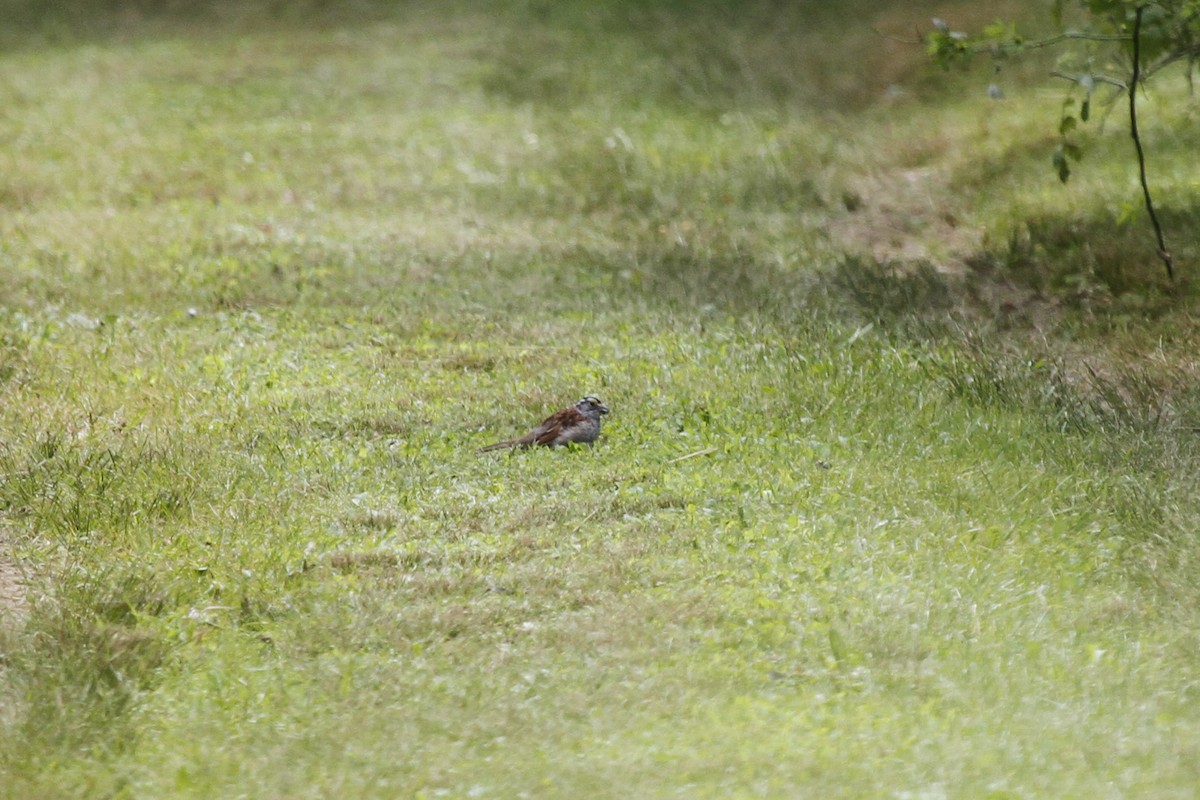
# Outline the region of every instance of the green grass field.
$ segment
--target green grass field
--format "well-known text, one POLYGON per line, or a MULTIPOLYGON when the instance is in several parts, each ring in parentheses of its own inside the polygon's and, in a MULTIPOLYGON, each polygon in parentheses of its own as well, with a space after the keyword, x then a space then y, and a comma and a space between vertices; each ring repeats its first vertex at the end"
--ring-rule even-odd
MULTIPOLYGON (((1198 107, 1181 79, 1165 75, 1145 104, 1150 167, 1182 280, 1166 287, 1140 210, 1132 152, 1117 109, 1065 188, 1049 168, 1061 98, 1041 61, 1005 71, 1006 101, 989 101, 990 66, 942 76, 917 48, 874 36, 872 27, 906 36, 945 9, 898 3, 373 3, 75 4, 55 10, 10 0, 0 47, 0 798, 221 798, 568 797, 1195 798, 1200 781, 1200 397, 1197 393, 1198 107), (589 391, 613 408, 597 447, 479 455, 477 447, 514 435, 589 391)), ((965 26, 1024 11, 954 5, 965 26)))

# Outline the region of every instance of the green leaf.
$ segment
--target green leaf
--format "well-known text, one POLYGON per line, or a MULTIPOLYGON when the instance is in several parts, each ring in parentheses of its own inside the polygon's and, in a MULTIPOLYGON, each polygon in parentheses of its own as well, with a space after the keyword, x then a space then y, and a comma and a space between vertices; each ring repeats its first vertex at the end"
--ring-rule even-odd
POLYGON ((1064 115, 1060 123, 1059 133, 1064 136, 1076 128, 1077 124, 1077 120, 1074 116, 1068 115, 1064 115))
POLYGON ((1090 98, 1083 100, 1080 112, 1080 120, 1084 122, 1088 121, 1090 113, 1090 98))
POLYGON ((1066 183, 1070 176, 1070 170, 1067 159, 1063 151, 1061 144, 1054 152, 1052 156, 1052 162, 1057 172, 1059 179, 1062 183, 1066 183))
POLYGON ((999 40, 1012 39, 1016 38, 1015 24, 1007 24, 998 20, 995 22, 985 26, 982 30, 982 34, 986 39, 999 40))

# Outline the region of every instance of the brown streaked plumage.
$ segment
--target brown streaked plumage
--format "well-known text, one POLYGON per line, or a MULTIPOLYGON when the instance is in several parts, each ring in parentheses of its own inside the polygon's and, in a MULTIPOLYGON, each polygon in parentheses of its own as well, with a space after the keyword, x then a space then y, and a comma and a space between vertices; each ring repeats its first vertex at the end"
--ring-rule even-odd
POLYGON ((609 412, 608 407, 595 395, 586 395, 573 406, 554 413, 522 437, 496 443, 480 449, 483 452, 507 448, 528 448, 534 446, 556 447, 572 443, 591 444, 598 438, 601 427, 601 417, 609 412))

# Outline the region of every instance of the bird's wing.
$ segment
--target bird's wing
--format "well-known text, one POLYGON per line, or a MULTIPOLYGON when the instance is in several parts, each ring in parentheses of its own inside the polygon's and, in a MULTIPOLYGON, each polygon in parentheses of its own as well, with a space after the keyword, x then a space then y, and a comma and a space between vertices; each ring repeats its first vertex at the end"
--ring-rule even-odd
POLYGON ((531 444, 544 445, 551 445, 556 443, 564 432, 579 424, 581 421, 586 422, 586 418, 576 409, 572 407, 555 413, 546 419, 528 435, 531 444))

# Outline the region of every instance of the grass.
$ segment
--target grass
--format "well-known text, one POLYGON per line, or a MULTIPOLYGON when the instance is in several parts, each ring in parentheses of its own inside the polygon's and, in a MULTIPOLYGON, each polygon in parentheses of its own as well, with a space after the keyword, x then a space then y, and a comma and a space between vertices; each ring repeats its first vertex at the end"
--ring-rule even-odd
MULTIPOLYGON (((862 68, 870 34, 829 16, 751 3, 738 15, 699 4, 362 4, 351 8, 230 4, 195 10, 143 4, 121 18, 80 3, 77 16, 27 12, 0 56, 0 207, 0 558, 23 572, 23 610, 0 627, 0 797, 1076 797, 1193 797, 1198 780, 1196 492, 1193 289, 1161 286, 1147 238, 1111 210, 1132 196, 1124 139, 1109 129, 1066 190, 1053 181, 1047 158, 1058 100, 1018 72, 1005 105, 988 102, 970 74, 932 81, 913 52, 876 75, 862 68), (587 391, 614 408, 596 448, 480 456, 476 447, 516 433, 587 391)), ((1148 125, 1183 273, 1196 251, 1186 129, 1195 106, 1164 84, 1172 105, 1148 125)), ((901 26, 889 4, 861 2, 863 21, 901 26)))

